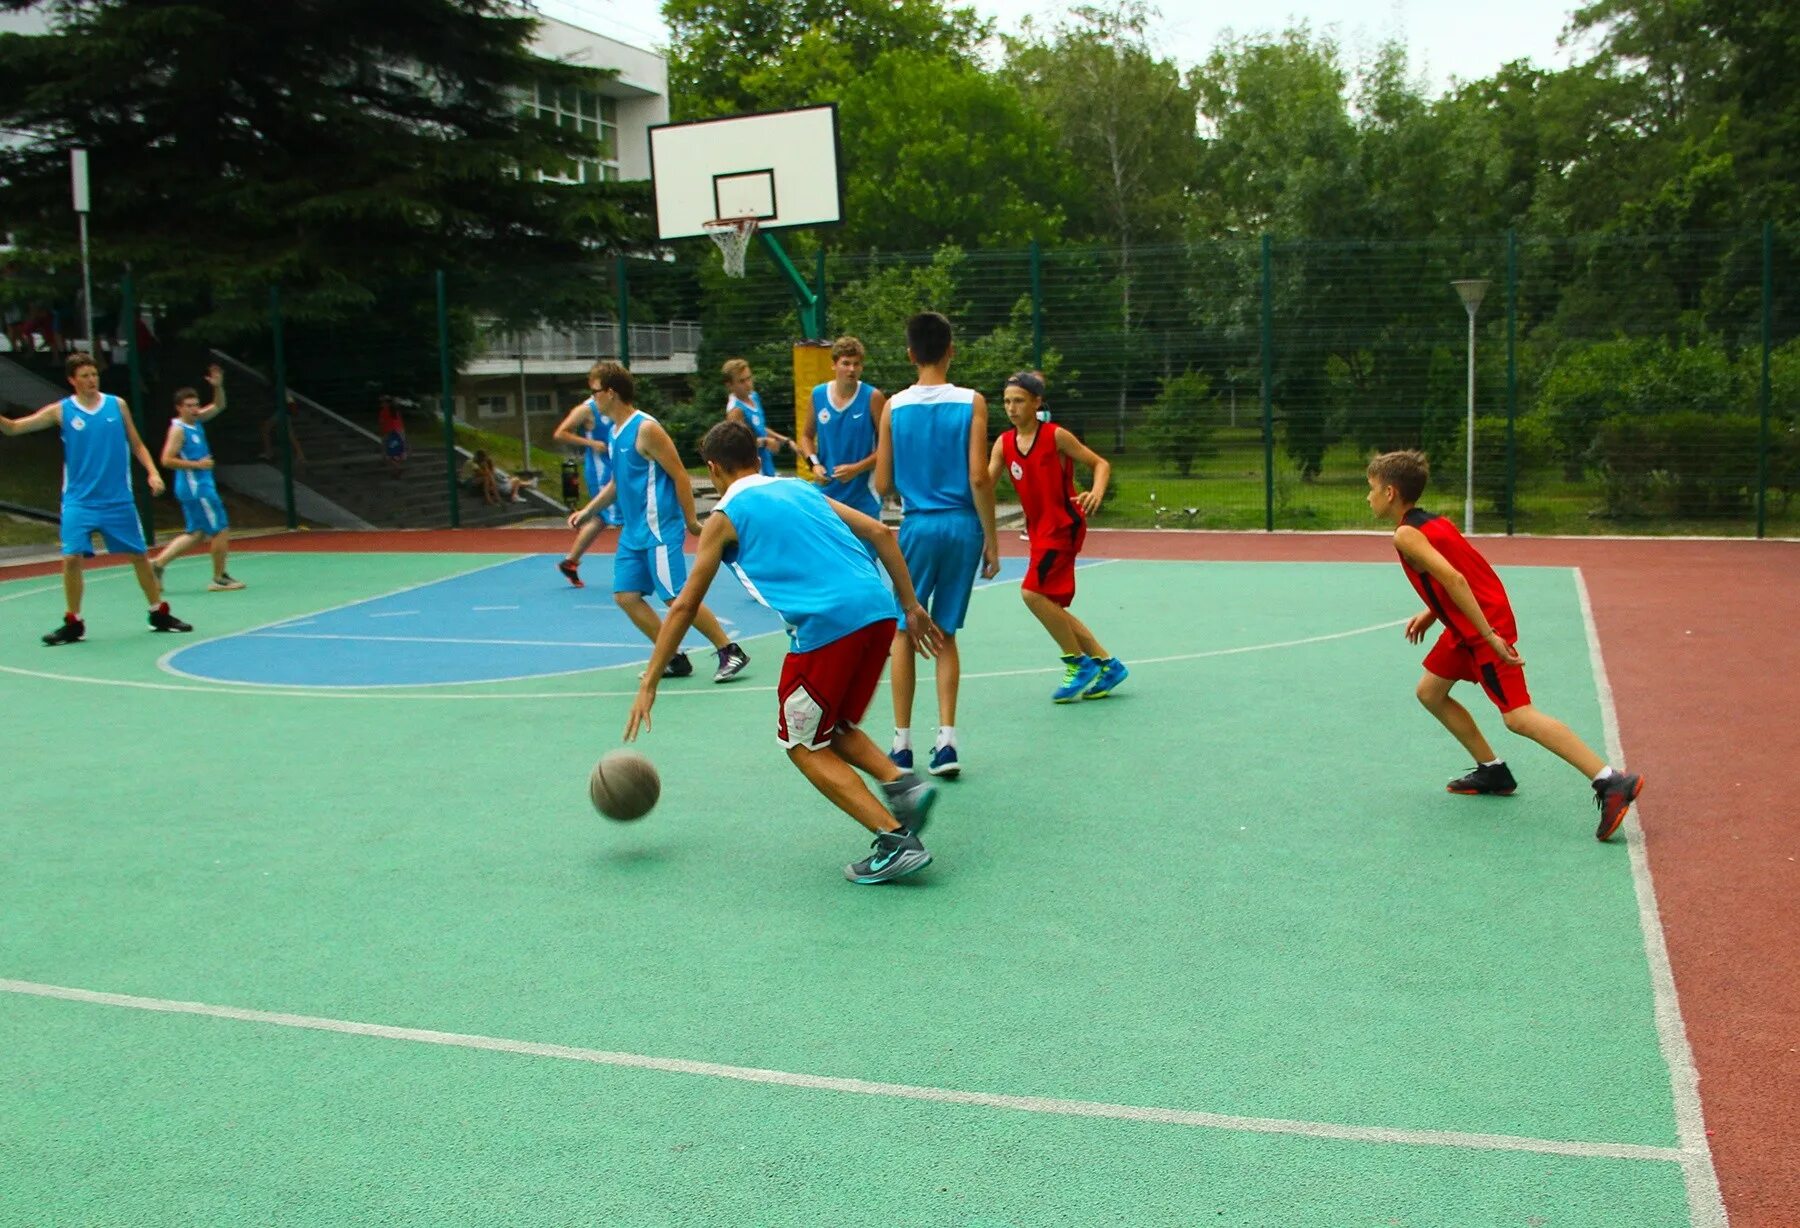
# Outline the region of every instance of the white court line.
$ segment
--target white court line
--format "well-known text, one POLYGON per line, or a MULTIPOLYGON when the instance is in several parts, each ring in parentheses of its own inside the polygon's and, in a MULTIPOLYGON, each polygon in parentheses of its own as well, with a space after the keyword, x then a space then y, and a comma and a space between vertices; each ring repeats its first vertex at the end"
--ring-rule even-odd
POLYGON ((418 610, 405 610, 403 611, 377 612, 368 614, 367 617, 374 618, 390 618, 416 616, 421 612, 418 610))
MULTIPOLYGON (((135 570, 129 566, 103 568, 94 572, 84 572, 84 584, 90 585, 128 576, 135 576, 135 570)), ((42 594, 63 591, 60 578, 56 583, 6 594, 0 597, 0 604, 42 594)))
POLYGON ((323 633, 291 633, 278 629, 246 633, 242 638, 401 643, 585 648, 623 648, 642 647, 646 641, 622 642, 599 642, 408 636, 360 635, 323 633))
POLYGON ((1563 1156, 1686 1164, 1691 1157, 1684 1150, 1640 1144, 1542 1139, 1509 1135, 1352 1125, 1232 1115, 1190 1110, 1005 1094, 880 1082, 602 1050, 104 992, 0 978, 0 992, 154 1012, 181 1014, 356 1036, 419 1043, 813 1090, 1075 1117, 1097 1118, 1267 1134, 1292 1135, 1354 1142, 1532 1153, 1563 1156))
MULTIPOLYGON (((1670 1073, 1671 1095, 1682 1155, 1682 1165, 1692 1228, 1724 1228, 1728 1219, 1707 1139, 1697 1073, 1683 1021, 1641 827, 1642 805, 1624 830, 1653 992, 1654 1018, 1661 1052, 1670 1073)), ((1620 771, 1626 766, 1612 690, 1605 666, 1591 600, 1581 568, 1574 568, 1574 575, 1603 722, 1608 762, 1620 771)))
POLYGON ((520 605, 483 605, 471 607, 473 612, 510 611, 521 609, 520 605))

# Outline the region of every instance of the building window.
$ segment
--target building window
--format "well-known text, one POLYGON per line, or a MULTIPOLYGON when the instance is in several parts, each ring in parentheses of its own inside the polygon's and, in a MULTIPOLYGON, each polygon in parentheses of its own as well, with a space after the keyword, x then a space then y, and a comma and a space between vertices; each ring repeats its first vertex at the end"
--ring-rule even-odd
POLYGON ((511 399, 508 395, 483 395, 476 398, 478 416, 482 418, 507 418, 512 416, 511 399))
POLYGON ((537 415, 549 415, 555 412, 552 396, 548 393, 529 393, 526 398, 526 410, 528 414, 537 415))
POLYGON ((572 184, 616 181, 619 177, 617 101, 592 90, 550 87, 539 83, 526 103, 533 113, 561 128, 574 130, 593 141, 594 157, 571 159, 541 172, 543 180, 572 184))

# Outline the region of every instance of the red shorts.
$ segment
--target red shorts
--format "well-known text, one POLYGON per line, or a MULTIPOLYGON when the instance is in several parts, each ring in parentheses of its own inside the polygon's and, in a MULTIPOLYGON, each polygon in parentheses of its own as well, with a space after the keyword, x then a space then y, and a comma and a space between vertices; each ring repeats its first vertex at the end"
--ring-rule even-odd
POLYGON ((825 748, 835 733, 854 727, 863 717, 887 663, 897 620, 884 619, 807 652, 790 652, 784 662, 778 688, 778 739, 784 747, 825 748))
POLYGON ((1502 662, 1485 642, 1475 647, 1466 646, 1451 632, 1446 630, 1440 636, 1424 661, 1424 668, 1434 676, 1451 680, 1478 682, 1499 711, 1506 713, 1531 703, 1523 668, 1502 662))
POLYGON ((1076 558, 1085 539, 1086 525, 1082 522, 1071 531, 1041 538, 1036 534, 1031 534, 1029 563, 1022 584, 1023 590, 1040 593, 1062 608, 1070 607, 1075 593, 1075 568, 1076 558))

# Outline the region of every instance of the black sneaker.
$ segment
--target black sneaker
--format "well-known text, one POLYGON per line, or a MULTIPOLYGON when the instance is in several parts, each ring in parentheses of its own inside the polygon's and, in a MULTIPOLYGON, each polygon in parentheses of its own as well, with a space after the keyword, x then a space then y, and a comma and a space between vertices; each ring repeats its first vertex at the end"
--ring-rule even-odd
POLYGON ((881 786, 889 807, 895 818, 903 827, 915 833, 921 832, 928 821, 929 814, 937 798, 937 788, 908 770, 897 781, 885 783, 881 786))
POLYGON ((82 641, 85 634, 85 625, 83 621, 71 615, 66 615, 63 623, 54 631, 41 637, 43 644, 47 646, 58 646, 82 641))
POLYGON ((715 683, 726 682, 738 676, 749 663, 749 658, 742 648, 735 642, 731 642, 721 649, 717 650, 718 666, 713 679, 715 683))
POLYGON ((1604 779, 1593 783, 1596 803, 1601 815, 1596 831, 1596 840, 1608 841, 1622 823, 1631 805, 1641 793, 1644 782, 1641 775, 1620 773, 1615 771, 1604 779))
POLYGON ((1489 795, 1510 796, 1516 791, 1516 782, 1508 767, 1503 761, 1492 765, 1478 765, 1466 775, 1448 783, 1446 787, 1449 792, 1462 795, 1489 795))
POLYGON ((871 884, 894 880, 929 865, 932 859, 915 834, 903 827, 895 831, 877 834, 872 846, 873 852, 865 860, 845 866, 845 878, 856 884, 871 884))
POLYGON ((168 604, 164 602, 157 609, 150 611, 148 618, 149 624, 154 632, 179 632, 184 633, 193 631, 192 626, 177 618, 169 612, 168 604))
POLYGON ((663 671, 663 677, 670 678, 677 678, 690 676, 694 673, 694 668, 686 652, 679 652, 671 659, 663 671))

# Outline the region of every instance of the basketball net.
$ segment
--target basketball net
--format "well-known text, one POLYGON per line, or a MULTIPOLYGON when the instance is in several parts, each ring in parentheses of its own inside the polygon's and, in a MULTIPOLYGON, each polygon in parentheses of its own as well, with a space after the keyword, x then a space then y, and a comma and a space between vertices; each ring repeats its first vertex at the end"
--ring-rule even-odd
POLYGON ((721 251, 725 275, 735 278, 745 277, 745 263, 748 247, 758 225, 758 218, 752 217, 717 219, 703 223, 703 228, 721 251))

